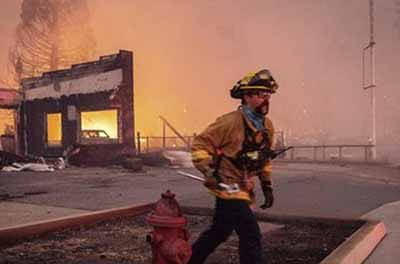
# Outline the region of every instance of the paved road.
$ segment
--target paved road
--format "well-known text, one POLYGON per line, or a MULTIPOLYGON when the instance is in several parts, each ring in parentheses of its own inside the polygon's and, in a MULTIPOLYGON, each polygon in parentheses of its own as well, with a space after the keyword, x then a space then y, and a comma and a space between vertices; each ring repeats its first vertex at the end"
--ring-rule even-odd
MULTIPOLYGON (((274 190, 276 202, 270 212, 282 214, 311 215, 315 216, 338 217, 351 218, 360 216, 388 202, 400 200, 400 170, 392 168, 362 165, 349 165, 286 163, 276 163, 274 173, 274 190)), ((202 196, 189 199, 185 199, 183 203, 202 205, 207 197, 202 196)), ((259 190, 258 201, 261 203, 262 196, 259 190)))
MULTIPOLYGON (((6 173, 0 171, 0 202, 6 200, 21 203, 86 210, 97 210, 150 202, 158 200, 161 192, 169 189, 176 193, 178 201, 183 205, 200 206, 213 206, 213 199, 201 184, 178 175, 174 169, 157 167, 146 167, 144 173, 134 173, 118 167, 106 168, 68 168, 64 170, 49 173, 29 172, 6 173)), ((276 203, 270 211, 276 213, 351 218, 360 216, 388 202, 400 200, 400 169, 373 165, 290 163, 276 162, 274 166, 274 179, 276 203)), ((186 171, 200 175, 195 169, 186 169, 186 171)), ((258 191, 258 198, 262 198, 261 191, 258 191)))

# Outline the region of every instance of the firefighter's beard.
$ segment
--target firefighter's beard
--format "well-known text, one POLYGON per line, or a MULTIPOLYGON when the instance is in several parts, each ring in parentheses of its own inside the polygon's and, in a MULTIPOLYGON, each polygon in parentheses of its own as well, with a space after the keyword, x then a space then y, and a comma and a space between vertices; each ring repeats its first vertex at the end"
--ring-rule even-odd
POLYGON ((264 115, 264 116, 268 114, 269 110, 269 102, 270 101, 266 100, 264 102, 255 108, 255 112, 260 114, 264 115))

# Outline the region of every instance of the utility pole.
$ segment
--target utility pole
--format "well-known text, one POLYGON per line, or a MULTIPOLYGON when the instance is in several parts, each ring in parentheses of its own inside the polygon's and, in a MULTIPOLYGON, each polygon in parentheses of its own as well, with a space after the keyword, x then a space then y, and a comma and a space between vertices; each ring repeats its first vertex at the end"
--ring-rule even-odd
POLYGON ((362 83, 363 89, 367 90, 371 90, 371 96, 372 118, 372 136, 370 142, 369 142, 372 146, 371 152, 371 156, 372 160, 376 160, 376 102, 375 95, 376 91, 375 76, 375 59, 374 48, 376 44, 374 40, 374 4, 373 0, 369 0, 369 9, 370 31, 370 39, 369 43, 362 51, 362 83), (365 64, 366 66, 365 57, 368 50, 370 55, 369 60, 369 83, 366 83, 365 79, 366 75, 365 70, 365 64))

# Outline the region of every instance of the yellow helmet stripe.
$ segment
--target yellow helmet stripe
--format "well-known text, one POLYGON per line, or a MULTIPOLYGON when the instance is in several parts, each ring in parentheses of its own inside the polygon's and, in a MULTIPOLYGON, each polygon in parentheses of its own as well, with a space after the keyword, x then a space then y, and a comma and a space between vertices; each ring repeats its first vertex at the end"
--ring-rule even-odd
POLYGON ((275 89, 264 86, 241 86, 240 89, 243 90, 252 90, 256 89, 265 90, 273 90, 275 89))

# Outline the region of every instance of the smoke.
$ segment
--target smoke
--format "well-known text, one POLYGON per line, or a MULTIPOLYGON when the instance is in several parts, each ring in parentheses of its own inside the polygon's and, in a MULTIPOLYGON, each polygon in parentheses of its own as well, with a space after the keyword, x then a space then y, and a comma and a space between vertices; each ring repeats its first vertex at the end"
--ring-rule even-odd
MULTIPOLYGON (((159 135, 162 127, 157 117, 160 113, 186 135, 200 131, 221 114, 235 109, 239 102, 229 98, 229 90, 235 82, 248 72, 264 68, 269 68, 280 85, 279 91, 271 98, 270 115, 278 130, 282 130, 299 143, 308 144, 336 143, 341 144, 366 144, 372 134, 371 94, 361 88, 361 51, 369 42, 369 4, 363 0, 322 2, 308 1, 231 1, 227 0, 194 2, 182 1, 162 1, 140 2, 114 1, 111 6, 108 1, 92 1, 93 17, 100 50, 111 52, 118 48, 132 49, 135 53, 135 102, 136 128, 144 134, 159 135)), ((377 140, 381 146, 391 143, 399 144, 400 118, 395 103, 400 97, 400 90, 395 87, 399 80, 396 70, 399 39, 394 37, 396 15, 394 2, 387 1, 375 4, 376 75, 377 79, 376 97, 377 107, 377 140)))
MULTIPOLYGON (((315 1, 311 0, 297 1, 284 0, 268 1, 233 1, 229 0, 209 1, 158 0, 154 1, 88 0, 97 47, 98 55, 115 53, 120 49, 132 50, 134 54, 135 115, 136 129, 143 135, 161 135, 162 123, 157 116, 163 115, 182 133, 188 135, 199 132, 219 115, 236 109, 240 102, 229 98, 229 90, 238 79, 248 72, 268 67, 280 86, 278 92, 272 96, 269 115, 274 122, 276 128, 285 132, 294 141, 306 144, 352 143, 366 144, 372 133, 370 92, 361 88, 361 51, 369 42, 369 17, 368 2, 361 0, 315 1)), ((376 75, 377 145, 400 144, 400 118, 397 103, 400 98, 398 67, 399 35, 395 26, 398 16, 394 1, 375 1, 376 75)))

